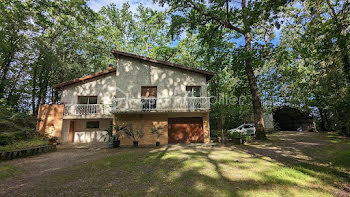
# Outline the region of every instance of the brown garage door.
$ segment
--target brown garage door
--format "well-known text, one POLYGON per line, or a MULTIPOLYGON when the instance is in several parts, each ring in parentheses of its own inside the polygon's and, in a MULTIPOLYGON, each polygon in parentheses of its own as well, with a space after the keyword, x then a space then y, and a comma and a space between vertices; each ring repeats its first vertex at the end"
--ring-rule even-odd
POLYGON ((203 122, 201 117, 196 117, 194 118, 169 118, 168 121, 168 143, 202 143, 204 142, 203 131, 203 122))

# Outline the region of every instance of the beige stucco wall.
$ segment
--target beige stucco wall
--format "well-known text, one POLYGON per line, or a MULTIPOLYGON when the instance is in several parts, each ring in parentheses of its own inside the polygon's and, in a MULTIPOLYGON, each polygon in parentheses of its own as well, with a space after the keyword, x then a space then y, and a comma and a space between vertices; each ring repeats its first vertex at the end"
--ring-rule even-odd
POLYGON ((112 104, 113 97, 122 98, 128 97, 131 98, 141 98, 141 86, 157 86, 157 97, 172 97, 176 96, 183 97, 186 93, 186 86, 201 86, 201 93, 202 97, 207 96, 207 90, 206 75, 201 74, 160 65, 156 65, 153 63, 127 58, 119 58, 117 61, 117 71, 95 79, 88 80, 87 82, 74 84, 66 87, 62 90, 61 102, 65 104, 78 104, 78 96, 97 96, 98 104, 112 104))
POLYGON ((61 137, 62 142, 67 142, 69 138, 69 130, 70 122, 71 120, 64 119, 63 122, 61 134, 62 138, 61 137))
POLYGON ((77 104, 78 102, 78 96, 97 96, 97 103, 100 104, 112 104, 112 100, 114 96, 115 98, 116 92, 116 76, 115 78, 116 73, 114 72, 100 77, 96 80, 97 79, 88 80, 87 82, 74 84, 63 89, 61 98, 61 102, 65 104, 77 104))
POLYGON ((83 119, 79 120, 65 120, 63 121, 62 134, 62 139, 63 143, 68 141, 70 121, 74 121, 74 133, 75 131, 74 138, 74 142, 81 143, 83 143, 101 141, 100 136, 104 133, 104 129, 108 128, 112 123, 112 119, 83 119), (100 121, 99 128, 96 128, 92 129, 86 128, 87 121, 100 121))
POLYGON ((127 58, 119 58, 117 61, 117 72, 116 74, 117 78, 116 82, 119 90, 117 90, 117 98, 122 98, 126 96, 125 94, 128 94, 129 98, 141 98, 141 86, 157 86, 157 97, 185 96, 186 92, 186 86, 201 86, 201 94, 204 98, 207 94, 207 88, 206 79, 205 75, 188 71, 180 70, 180 69, 165 67, 167 66, 156 65, 153 63, 127 58))

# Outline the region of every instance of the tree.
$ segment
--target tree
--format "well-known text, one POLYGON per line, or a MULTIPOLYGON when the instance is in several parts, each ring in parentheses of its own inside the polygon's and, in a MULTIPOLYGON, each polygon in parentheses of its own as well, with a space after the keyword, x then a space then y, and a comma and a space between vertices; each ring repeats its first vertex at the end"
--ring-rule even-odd
MULTIPOLYGON (((258 65, 255 65, 254 55, 260 53, 259 46, 265 40, 267 45, 273 36, 272 31, 275 26, 279 28, 278 14, 287 1, 274 1, 270 0, 260 1, 253 1, 243 0, 237 4, 236 1, 201 1, 191 0, 187 1, 173 0, 160 0, 158 1, 162 6, 166 3, 170 5, 174 14, 172 17, 172 33, 176 34, 180 32, 184 29, 191 30, 196 30, 200 33, 209 35, 213 32, 218 31, 223 31, 227 34, 231 35, 227 41, 230 42, 237 42, 236 38, 244 37, 244 54, 245 72, 248 79, 250 92, 252 97, 252 101, 257 138, 260 139, 265 139, 264 125, 262 113, 262 108, 257 85, 257 81, 254 70, 258 65), (264 30, 268 30, 267 36, 261 35, 264 30)), ((210 40, 208 35, 205 41, 210 40)))
POLYGON ((339 31, 339 23, 341 27, 349 23, 349 19, 345 17, 348 13, 349 9, 348 2, 320 0, 318 1, 297 1, 286 8, 283 17, 287 22, 282 29, 281 40, 275 51, 273 58, 264 65, 260 72, 265 77, 260 79, 260 83, 265 93, 273 96, 264 98, 274 104, 274 99, 278 99, 280 104, 286 104, 309 111, 313 111, 315 116, 319 117, 320 127, 323 130, 337 130, 343 134, 350 135, 349 114, 350 109, 349 102, 349 84, 347 81, 348 75, 346 69, 346 56, 349 56, 348 48, 344 50, 344 45, 349 47, 348 34, 346 31, 339 31), (336 11, 336 14, 332 14, 332 10, 336 11), (334 16, 337 16, 336 23, 334 16))
POLYGON ((98 32, 95 37, 99 38, 101 48, 103 48, 108 54, 111 49, 115 49, 155 58, 163 56, 161 54, 165 49, 169 49, 171 39, 167 34, 169 26, 166 21, 168 14, 166 11, 156 11, 146 7, 146 9, 141 3, 138 7, 136 12, 134 13, 129 10, 131 6, 127 3, 124 3, 121 9, 117 9, 116 5, 113 3, 102 8, 99 13, 99 19, 96 26, 96 31, 98 32))
MULTIPOLYGON (((2 13, 0 19, 0 82, 0 98, 6 97, 9 92, 13 95, 15 91, 13 86, 17 83, 12 81, 12 76, 17 76, 17 73, 21 71, 20 69, 16 69, 13 65, 15 65, 24 58, 20 56, 22 52, 22 55, 27 47, 26 42, 26 37, 24 32, 28 30, 32 26, 26 22, 29 18, 28 6, 20 1, 16 0, 12 0, 7 2, 0 2, 0 12, 2 13)), ((24 67, 22 69, 28 65, 23 64, 24 67)), ((15 103, 17 101, 10 101, 15 103)))

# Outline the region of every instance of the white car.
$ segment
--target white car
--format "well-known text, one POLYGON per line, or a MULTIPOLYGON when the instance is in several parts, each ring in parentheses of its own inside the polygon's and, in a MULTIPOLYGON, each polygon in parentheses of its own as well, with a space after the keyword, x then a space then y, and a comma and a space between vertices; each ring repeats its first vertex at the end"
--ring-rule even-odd
POLYGON ((250 123, 248 124, 243 124, 236 128, 228 130, 227 132, 232 133, 237 132, 241 134, 242 135, 244 134, 255 135, 256 128, 255 130, 255 124, 250 123))

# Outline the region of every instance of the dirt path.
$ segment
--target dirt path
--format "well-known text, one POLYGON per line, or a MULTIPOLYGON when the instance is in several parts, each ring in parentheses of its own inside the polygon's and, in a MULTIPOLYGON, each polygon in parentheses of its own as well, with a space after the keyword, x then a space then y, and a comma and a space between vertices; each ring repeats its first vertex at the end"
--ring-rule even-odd
POLYGON ((57 151, 36 156, 24 158, 14 160, 0 163, 0 165, 4 165, 9 164, 13 165, 22 170, 20 175, 13 178, 7 179, 1 182, 0 187, 0 196, 14 196, 19 194, 23 195, 20 191, 22 187, 31 188, 35 188, 35 185, 40 182, 43 176, 47 176, 75 165, 99 159, 105 157, 111 153, 111 150, 104 148, 106 144, 97 144, 93 145, 59 145, 57 151))

